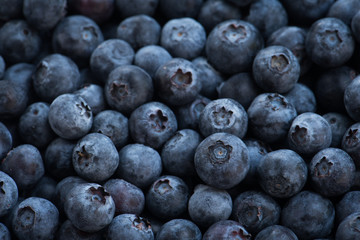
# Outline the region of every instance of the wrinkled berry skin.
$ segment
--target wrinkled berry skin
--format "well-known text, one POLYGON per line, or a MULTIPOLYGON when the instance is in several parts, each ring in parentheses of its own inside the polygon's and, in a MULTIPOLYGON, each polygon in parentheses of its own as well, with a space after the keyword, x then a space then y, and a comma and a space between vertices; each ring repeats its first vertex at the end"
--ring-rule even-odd
POLYGON ((223 220, 215 223, 207 229, 203 236, 203 240, 210 240, 227 239, 231 239, 248 240, 252 239, 252 235, 239 223, 235 221, 231 220, 223 220))
POLYGON ((93 115, 91 109, 82 97, 74 94, 64 94, 59 96, 51 103, 49 113, 49 123, 53 131, 59 136, 66 139, 77 139, 83 136, 89 132, 91 128, 93 121, 93 115))
POLYGON ((1 122, 0 123, 0 159, 3 159, 6 155, 11 149, 13 145, 13 141, 12 136, 8 128, 1 122))
POLYGON ((195 153, 194 161, 197 174, 205 183, 213 187, 221 189, 228 189, 235 186, 243 180, 247 174, 250 168, 249 159, 249 153, 247 147, 241 139, 234 135, 227 133, 214 133, 203 140, 198 146, 195 153))
POLYGON ((128 144, 119 151, 119 165, 116 171, 116 176, 129 182, 140 188, 144 189, 154 182, 161 175, 162 169, 162 161, 160 156, 158 152, 154 149, 148 146, 141 144, 128 144))
POLYGON ((240 194, 235 198, 232 212, 233 218, 245 227, 249 232, 254 233, 258 233, 263 229, 269 226, 274 225, 279 223, 281 210, 280 205, 273 199, 268 195, 262 192, 252 191, 247 191, 240 194))
POLYGON ((188 212, 191 218, 198 226, 207 227, 217 222, 222 220, 226 220, 230 217, 233 205, 233 203, 230 194, 225 190, 221 190, 202 184, 200 184, 195 187, 193 195, 190 197, 188 205, 188 212))
POLYGON ((67 195, 65 201, 64 208, 66 215, 73 225, 80 230, 87 232, 96 232, 104 228, 111 223, 114 216, 115 210, 115 205, 113 200, 111 196, 101 185, 93 183, 86 183, 82 184, 79 184, 72 188, 67 195))
POLYGON ((295 107, 282 95, 275 93, 264 93, 257 96, 252 102, 247 111, 249 120, 249 128, 255 137, 263 141, 268 143, 272 143, 280 140, 284 138, 287 134, 293 120, 297 115, 295 107))
POLYGON ((17 186, 15 182, 9 175, 2 171, 0 171, 0 215, 1 217, 9 213, 14 206, 16 205, 18 198, 18 190, 17 186))
POLYGON ((340 66, 347 62, 353 54, 355 47, 355 41, 353 38, 351 30, 347 25, 340 20, 336 18, 323 18, 315 22, 314 22, 308 32, 305 43, 307 53, 311 60, 315 63, 323 67, 327 68, 340 66))
POLYGON ((315 112, 317 108, 317 102, 315 96, 313 92, 310 88, 305 85, 301 83, 296 83, 292 89, 284 95, 289 102, 294 106, 297 112, 297 114, 301 114, 305 112, 315 112))
POLYGON ((321 150, 330 146, 332 141, 332 134, 330 125, 324 118, 319 115, 315 113, 307 112, 297 116, 292 123, 288 133, 288 143, 290 148, 300 154, 309 155, 309 156, 314 154, 321 150))
POLYGON ((161 147, 177 130, 177 123, 175 115, 171 109, 164 104, 160 102, 149 102, 142 105, 133 111, 130 116, 129 121, 129 126, 130 134, 133 140, 138 143, 150 146, 151 147, 157 149, 161 147))
POLYGON ((350 156, 344 151, 340 149, 336 148, 327 148, 320 151, 314 156, 310 162, 309 167, 309 174, 312 181, 312 185, 316 190, 318 192, 324 196, 330 197, 333 196, 338 196, 347 192, 354 183, 355 176, 355 172, 356 168, 354 162, 350 156))
POLYGON ((62 223, 62 224, 57 232, 57 236, 56 239, 59 240, 67 240, 71 239, 74 240, 103 240, 102 232, 89 233, 82 231, 78 229, 72 224, 70 220, 66 220, 66 221, 62 223))
POLYGON ((150 223, 144 218, 137 216, 134 214, 122 214, 115 217, 112 221, 107 230, 106 239, 111 240, 120 240, 124 239, 141 240, 154 240, 154 234, 151 227, 150 223))
POLYGON ((350 191, 343 195, 343 196, 340 201, 336 204, 336 219, 337 223, 338 223, 342 222, 345 218, 353 213, 358 212, 360 205, 360 191, 350 191))
POLYGON ((274 197, 281 198, 288 198, 292 196, 301 191, 305 184, 308 176, 308 169, 306 164, 304 160, 295 152, 291 150, 287 149, 282 149, 274 151, 267 154, 260 160, 256 170, 260 185, 264 191, 274 197))
POLYGON ((187 205, 189 198, 189 191, 188 187, 184 181, 180 178, 175 176, 168 175, 164 175, 159 178, 152 184, 148 190, 145 198, 147 210, 153 215, 162 219, 171 219, 176 218, 180 216, 186 211, 187 205))
POLYGON ((336 236, 335 234, 336 239, 347 240, 359 239, 360 237, 360 226, 359 222, 360 218, 360 212, 355 212, 344 219, 339 225, 336 231, 336 236))
POLYGON ((206 137, 214 133, 220 132, 224 132, 229 133, 235 135, 240 138, 244 137, 247 131, 248 123, 248 117, 246 112, 242 105, 232 99, 228 98, 214 100, 207 104, 202 112, 201 112, 199 120, 199 129, 202 135, 206 137))
POLYGON ((281 225, 274 225, 263 229, 262 231, 257 234, 255 240, 298 240, 298 239, 294 232, 292 231, 288 228, 281 225))
POLYGON ((174 219, 169 221, 162 225, 160 229, 157 233, 156 236, 156 240, 166 240, 170 239, 175 240, 189 239, 194 240, 200 240, 202 239, 202 235, 200 229, 192 222, 188 220, 184 219, 174 219))
POLYGON ((281 224, 286 227, 290 228, 298 237, 300 239, 308 240, 312 239, 321 238, 328 236, 333 228, 335 215, 335 211, 334 207, 332 203, 329 199, 325 198, 318 194, 313 192, 307 191, 302 191, 288 200, 288 201, 284 206, 282 210, 281 217, 281 224))
POLYGON ((250 69, 254 58, 259 50, 261 50, 264 44, 262 36, 255 26, 250 23, 240 20, 227 20, 217 25, 210 33, 207 39, 205 50, 207 56, 210 63, 219 71, 226 74, 233 74, 246 71, 250 69))
POLYGON ((59 224, 59 212, 53 203, 45 199, 36 197, 29 197, 22 201, 14 210, 12 222, 12 228, 16 236, 21 240, 40 240, 53 239, 55 238, 55 234, 59 224))
POLYGON ((72 162, 75 170, 79 176, 90 181, 97 182, 101 182, 106 180, 112 176, 115 172, 119 164, 119 156, 116 148, 110 138, 102 134, 98 133, 90 133, 85 136, 78 141, 73 150, 72 162))

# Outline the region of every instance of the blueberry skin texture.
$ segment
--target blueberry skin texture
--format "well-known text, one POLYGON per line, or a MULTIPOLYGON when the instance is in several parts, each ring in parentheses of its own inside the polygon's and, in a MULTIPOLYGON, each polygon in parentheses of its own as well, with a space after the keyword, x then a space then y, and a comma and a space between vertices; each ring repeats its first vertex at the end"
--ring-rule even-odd
POLYGON ((85 136, 79 140, 73 150, 73 154, 72 161, 74 169, 79 176, 90 181, 95 182, 101 182, 106 180, 110 178, 115 172, 119 164, 119 155, 115 146, 109 137, 99 133, 90 133, 85 136))
POLYGON ((6 70, 3 78, 12 81, 10 82, 15 82, 22 85, 26 86, 27 88, 31 88, 32 84, 32 74, 35 68, 35 65, 27 63, 19 63, 8 67, 6 70))
POLYGON ((200 115, 199 122, 199 129, 202 135, 206 137, 214 133, 220 132, 224 132, 232 134, 240 138, 244 137, 247 131, 248 123, 248 117, 246 112, 242 105, 234 100, 229 98, 224 98, 220 99, 214 100, 207 104, 203 110, 200 115))
POLYGON ((202 0, 159 0, 159 4, 158 9, 159 7, 160 12, 166 19, 183 18, 183 17, 196 18, 204 1, 202 0))
POLYGON ((255 137, 267 143, 271 143, 282 140, 287 134, 292 122, 297 115, 296 109, 283 95, 276 93, 264 93, 259 95, 253 100, 251 104, 247 110, 249 123, 249 129, 255 137))
POLYGON ((162 27, 161 33, 160 44, 174 57, 189 59, 192 59, 199 56, 203 50, 206 42, 206 32, 202 25, 194 19, 190 18, 177 18, 169 21, 162 27))
POLYGON ((133 111, 130 116, 129 121, 129 127, 130 135, 135 142, 149 146, 156 149, 160 148, 177 130, 177 123, 175 115, 171 109, 164 104, 160 102, 149 102, 142 105, 133 111))
POLYGON ((80 66, 86 66, 94 49, 104 40, 102 33, 98 25, 92 20, 84 16, 78 15, 73 15, 65 18, 59 22, 54 30, 52 37, 52 45, 54 52, 62 54, 68 56, 80 66))
POLYGON ((115 216, 118 215, 127 213, 130 214, 134 214, 138 216, 142 213, 145 206, 145 197, 143 191, 139 188, 132 184, 122 179, 109 179, 104 185, 105 190, 110 193, 114 201, 115 205, 115 216))
POLYGON ((55 205, 51 202, 45 199, 36 197, 29 197, 22 201, 14 210, 12 222, 12 229, 18 239, 30 239, 28 240, 37 239, 54 239, 56 231, 59 225, 59 212, 55 205))
POLYGON ((20 116, 25 110, 28 104, 29 98, 29 89, 25 86, 9 80, 0 80, 0 113, 1 119, 12 118, 20 116))
POLYGON ((129 138, 128 118, 119 112, 111 110, 104 110, 94 117, 93 126, 92 124, 91 132, 95 132, 103 134, 110 138, 114 144, 117 149, 124 147, 127 143, 129 138))
POLYGON ((184 130, 177 131, 164 145, 161 151, 161 158, 164 170, 166 170, 169 174, 181 177, 191 176, 195 176, 196 174, 194 166, 194 157, 196 149, 202 140, 202 138, 199 133, 191 129, 182 129, 184 130))
POLYGON ((330 146, 333 147, 340 147, 342 142, 342 139, 347 129, 351 126, 353 122, 347 115, 338 113, 336 112, 329 112, 321 116, 326 120, 327 120, 330 125, 332 134, 332 141, 330 146))
POLYGON ((284 95, 289 102, 294 106, 297 112, 297 114, 301 114, 307 112, 315 112, 317 108, 317 103, 316 98, 314 93, 310 88, 305 85, 301 83, 296 83, 292 89, 284 95))
POLYGON ((260 161, 256 169, 259 180, 260 185, 265 192, 274 197, 279 198, 288 198, 293 196, 302 190, 306 182, 308 175, 308 169, 306 164, 302 157, 295 152, 291 150, 287 149, 280 149, 266 154, 260 161))
POLYGON ((2 161, 0 166, 0 170, 6 173, 13 178, 16 184, 20 191, 23 190, 29 189, 35 185, 41 178, 45 172, 42 157, 38 149, 32 145, 28 144, 24 144, 16 147, 12 149, 2 161))
POLYGON ((29 62, 33 60, 39 53, 42 45, 42 41, 40 37, 38 32, 33 28, 24 20, 10 20, 3 25, 0 29, 0 53, 7 63, 11 63, 12 64, 22 62, 29 62))
POLYGON ((344 134, 342 139, 341 148, 349 154, 353 160, 357 168, 359 168, 360 166, 360 151, 359 153, 360 145, 360 123, 355 123, 349 127, 344 134))
POLYGON ((66 8, 67 2, 66 0, 52 1, 48 1, 44 2, 40 0, 23 0, 23 13, 27 22, 35 27, 39 30, 49 30, 55 27, 58 22, 65 16, 66 12, 66 8))
POLYGON ((1 0, 0 9, 0 19, 3 21, 8 21, 8 20, 21 17, 23 4, 23 0, 1 0))
POLYGON ((205 52, 210 63, 219 71, 225 74, 233 74, 250 70, 253 61, 258 51, 263 48, 264 41, 260 33, 256 27, 250 23, 240 20, 228 20, 219 24, 212 30, 208 36, 205 47, 205 52))
POLYGON ((66 215, 73 225, 80 230, 91 233, 99 231, 104 228, 110 224, 114 216, 115 210, 115 205, 113 200, 111 196, 101 185, 93 183, 83 183, 75 186, 70 190, 66 197, 64 208, 66 215))
POLYGON ((93 115, 91 110, 88 104, 80 96, 73 94, 63 94, 59 96, 51 103, 49 113, 49 123, 54 132, 59 136, 63 138, 71 140, 74 139, 78 139, 85 135, 90 131, 93 121, 93 115))
POLYGON ((162 101, 169 105, 176 106, 184 105, 191 102, 196 98, 199 93, 201 89, 201 81, 197 69, 193 63, 185 59, 181 58, 173 58, 158 68, 157 72, 156 70, 154 81, 157 94, 162 101))
POLYGON ((327 13, 327 17, 332 17, 337 18, 341 20, 346 24, 350 26, 353 18, 355 15, 360 9, 360 2, 356 0, 339 0, 335 2, 331 5, 331 6, 327 13))
POLYGON ((137 0, 129 2, 130 1, 124 0, 116 0, 116 6, 118 11, 123 18, 124 18, 136 15, 143 14, 151 16, 154 14, 159 2, 159 0, 137 0))
POLYGON ((96 115, 102 111, 105 110, 106 106, 105 98, 103 90, 103 87, 100 86, 95 84, 87 83, 86 83, 78 90, 73 93, 76 94, 83 98, 88 104, 90 107, 93 113, 93 115, 96 115))
POLYGON ((359 108, 360 102, 360 98, 357 93, 360 88, 360 76, 353 79, 345 89, 344 94, 344 103, 346 110, 346 111, 351 118, 356 121, 360 121, 360 113, 359 108))
POLYGON ((253 76, 256 83, 259 87, 268 92, 276 92, 282 94, 290 91, 294 87, 298 80, 300 76, 300 66, 298 61, 294 54, 288 48, 281 46, 269 46, 259 51, 256 56, 253 63, 252 70, 253 76))
POLYGON ((250 167, 249 160, 249 153, 247 147, 241 139, 234 135, 227 133, 214 133, 203 140, 197 147, 194 158, 195 168, 198 175, 206 184, 219 189, 228 189, 233 187, 240 183, 244 179, 248 172, 250 167))
POLYGON ((256 85, 254 80, 252 74, 248 73, 239 73, 232 76, 225 81, 220 84, 217 89, 219 98, 230 98, 235 100, 238 102, 246 109, 250 106, 251 102, 259 95, 261 91, 257 85, 256 85))
POLYGON ((160 39, 161 31, 161 27, 159 23, 153 18, 147 15, 141 14, 140 15, 132 16, 125 19, 120 23, 117 29, 117 38, 125 41, 129 43, 132 47, 135 50, 148 45, 158 45, 160 39))
POLYGON ((360 191, 350 191, 343 195, 343 196, 340 201, 336 204, 336 219, 338 223, 342 222, 346 217, 358 211, 360 204, 360 191))
POLYGON ((237 238, 241 240, 249 240, 253 237, 252 236, 241 224, 235 221, 231 220, 223 220, 215 223, 209 227, 206 231, 203 236, 203 240, 207 240, 226 239, 233 239, 237 238))
POLYGON ((51 141, 55 136, 55 135, 50 126, 48 122, 49 104, 42 102, 37 102, 28 106, 24 113, 21 116, 18 123, 18 130, 21 137, 25 144, 26 143, 31 144, 39 148, 45 148, 51 141))
POLYGON ((103 23, 110 19, 115 9, 115 0, 107 0, 103 1, 93 0, 87 1, 89 0, 69 0, 68 3, 68 7, 70 11, 70 12, 74 12, 79 14, 84 15, 92 19, 99 24, 103 23))
POLYGON ((335 234, 336 239, 348 240, 357 239, 360 237, 359 228, 360 228, 359 223, 360 216, 360 212, 355 212, 344 219, 339 225, 336 231, 336 236, 335 234))
POLYGON ((188 205, 189 195, 189 191, 188 187, 184 181, 180 178, 175 176, 165 175, 158 178, 149 188, 147 192, 145 197, 146 205, 147 210, 153 215, 161 219, 171 219, 176 218, 180 216, 185 213, 188 205))
POLYGON ((0 223, 0 239, 5 240, 11 240, 11 235, 9 229, 2 223, 0 223))
POLYGON ((281 217, 281 225, 289 228, 296 234, 299 239, 303 239, 305 240, 309 239, 322 238, 327 236, 330 234, 334 224, 335 212, 334 206, 330 200, 316 193, 308 191, 302 191, 288 200, 285 204, 282 210, 281 217))
POLYGON ((210 0, 212 1, 207 1, 203 3, 199 13, 197 19, 202 26, 204 27, 207 32, 209 32, 218 24, 224 21, 232 19, 241 19, 242 15, 240 9, 238 8, 228 1, 218 0, 210 0))
POLYGON ((190 221, 185 219, 173 219, 163 224, 159 230, 156 235, 156 240, 165 240, 169 239, 178 240, 186 239, 191 240, 201 240, 202 238, 202 234, 200 230, 197 225, 190 221))
POLYGON ((94 50, 91 55, 90 60, 90 65, 92 73, 96 76, 97 79, 104 83, 106 82, 109 74, 116 68, 123 65, 129 65, 133 62, 135 54, 134 50, 129 43, 123 40, 119 39, 109 39, 99 44, 94 50))
POLYGON ((309 167, 309 173, 311 180, 312 185, 316 191, 323 195, 328 197, 341 195, 347 192, 351 188, 354 183, 355 176, 355 172, 356 168, 354 162, 350 156, 344 151, 340 149, 336 148, 327 148, 320 151, 314 156, 310 162, 309 167))
POLYGON ((298 239, 294 232, 289 229, 289 228, 279 225, 275 225, 264 228, 261 232, 260 232, 256 235, 255 240, 298 240, 298 239))
POLYGON ((154 182, 161 175, 162 169, 162 161, 160 156, 158 152, 151 147, 140 144, 128 144, 119 151, 119 165, 116 171, 116 176, 125 180, 131 183, 140 188, 144 189, 154 182))
POLYGON ((152 80, 148 73, 139 67, 132 65, 124 65, 116 68, 110 73, 105 85, 104 89, 105 97, 106 101, 110 107, 124 114, 128 115, 135 109, 143 104, 152 100, 154 91, 153 81, 152 80))
POLYGON ((288 24, 288 16, 286 11, 281 2, 277 0, 258 0, 260 1, 255 1, 250 5, 249 9, 249 13, 245 20, 257 27, 261 34, 266 39, 275 31, 280 28, 288 24))
POLYGON ((3 79, 5 73, 6 65, 6 64, 3 57, 0 55, 0 79, 3 79))
POLYGON ((312 24, 308 32, 305 43, 307 53, 311 60, 315 63, 325 68, 341 66, 350 59, 354 52, 355 44, 350 27, 337 18, 322 18, 312 24))
POLYGON ((353 33, 354 37, 359 44, 360 40, 360 23, 359 25, 360 14, 358 11, 353 17, 352 21, 351 22, 351 29, 353 33))
POLYGON ((1 122, 0 123, 0 159, 3 159, 6 155, 11 149, 13 145, 13 141, 11 133, 7 127, 1 122))
POLYGON ((134 59, 134 65, 136 65, 145 70, 151 77, 152 78, 154 78, 156 72, 159 67, 172 59, 172 57, 168 51, 164 48, 160 46, 156 45, 149 45, 141 48, 136 52, 134 59))
POLYGON ((150 222, 144 218, 137 216, 134 214, 122 214, 115 217, 112 221, 107 230, 106 239, 111 240, 131 239, 136 240, 154 240, 154 234, 152 230, 150 222))
POLYGON ((312 155, 323 149, 327 148, 331 145, 332 139, 332 134, 330 124, 321 116, 315 113, 308 112, 299 115, 294 119, 288 132, 287 140, 290 148, 300 154, 308 155, 312 155))
POLYGON ((222 190, 211 187, 203 184, 200 184, 195 187, 194 192, 191 196, 189 200, 188 207, 188 212, 192 220, 199 226, 206 227, 206 228, 219 221, 223 220, 227 220, 230 216, 232 211, 233 203, 230 194, 226 190, 222 190))
MULTIPOLYGON (((9 175, 2 171, 0 171, 0 190, 1 188, 0 197, 0 215, 1 217, 9 213, 11 210, 16 204, 18 200, 18 195, 19 195, 17 186, 15 181, 9 175)), ((1 232, 0 235, 1 237, 1 232)))
POLYGON ((281 208, 279 204, 273 199, 268 195, 262 192, 254 191, 247 191, 240 194, 235 198, 232 212, 233 218, 246 228, 249 232, 253 233, 257 233, 266 227, 274 225, 279 223, 280 218, 281 208))
POLYGON ((72 224, 70 220, 66 220, 58 229, 56 239, 59 240, 66 240, 70 239, 77 240, 101 240, 103 239, 102 232, 90 233, 85 232, 78 229, 72 224))

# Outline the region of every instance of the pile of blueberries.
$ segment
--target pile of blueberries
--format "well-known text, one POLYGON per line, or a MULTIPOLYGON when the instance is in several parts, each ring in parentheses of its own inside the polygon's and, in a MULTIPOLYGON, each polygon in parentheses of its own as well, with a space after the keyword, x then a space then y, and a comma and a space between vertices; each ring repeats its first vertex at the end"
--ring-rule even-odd
POLYGON ((211 240, 253 239, 258 240, 311 240, 315 239, 350 240, 360 239, 360 74, 360 0, 53 0, 0 0, 0 239, 39 240, 101 240, 211 240))

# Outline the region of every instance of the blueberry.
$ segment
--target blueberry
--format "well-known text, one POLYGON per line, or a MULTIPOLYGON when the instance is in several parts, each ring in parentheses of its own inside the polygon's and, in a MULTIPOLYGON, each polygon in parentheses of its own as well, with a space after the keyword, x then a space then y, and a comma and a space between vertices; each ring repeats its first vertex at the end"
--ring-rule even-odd
POLYGON ((6 64, 3 57, 0 55, 0 79, 3 79, 5 72, 6 64))
POLYGON ((154 240, 154 234, 152 230, 150 222, 146 219, 135 215, 136 214, 122 214, 115 217, 112 221, 107 230, 106 239, 113 240, 129 239, 138 240, 154 240))
POLYGON ((67 0, 49 1, 44 2, 40 0, 23 0, 23 13, 27 22, 35 27, 40 30, 49 30, 55 27, 58 22, 66 15, 66 10, 67 0))
POLYGON ((355 15, 360 9, 360 2, 356 0, 339 0, 335 2, 331 5, 331 6, 327 13, 327 17, 332 17, 337 18, 341 20, 346 24, 350 26, 353 18, 355 15))
POLYGON ((6 62, 9 63, 30 62, 32 60, 39 54, 42 43, 41 37, 38 32, 34 29, 24 20, 10 20, 3 25, 0 29, 0 53, 6 62))
POLYGON ((181 58, 173 58, 158 68, 158 70, 156 71, 154 80, 157 93, 161 100, 167 104, 175 106, 185 105, 195 100, 201 89, 201 81, 197 69, 193 63, 185 59, 181 58))
POLYGON ((161 31, 161 27, 157 21, 153 18, 147 15, 142 14, 138 15, 132 16, 125 19, 120 23, 117 29, 117 38, 123 40, 127 42, 131 45, 134 50, 137 50, 142 47, 149 45, 156 45, 159 43, 161 31))
POLYGON ((39 97, 45 101, 50 102, 60 95, 67 93, 72 93, 80 87, 80 73, 78 68, 76 64, 69 58, 63 55, 59 54, 51 54, 46 57, 37 65, 35 70, 33 74, 33 86, 36 93, 39 97))
POLYGON ((22 13, 23 4, 23 0, 1 0, 0 3, 0 20, 3 21, 8 21, 8 20, 17 18, 21 17, 22 13))
POLYGON ((279 240, 277 239, 286 240, 298 240, 298 239, 294 232, 292 231, 288 228, 281 225, 274 225, 265 228, 260 232, 257 234, 255 240, 279 240))
POLYGON ((49 119, 49 123, 54 132, 59 136, 66 139, 77 139, 83 136, 89 132, 91 128, 93 121, 93 115, 91 109, 84 99, 77 95, 73 94, 63 94, 59 96, 51 103, 48 117, 49 119))
POLYGON ((27 106, 29 98, 29 90, 27 86, 8 80, 0 80, 0 118, 12 118, 20 116, 25 110, 27 106))
POLYGON ((30 196, 34 197, 38 197, 46 199, 54 203, 56 196, 56 190, 57 182, 53 179, 47 176, 43 176, 37 183, 33 189, 32 188, 30 196))
POLYGON ((146 71, 153 79, 157 70, 160 66, 171 60, 172 57, 166 49, 160 46, 156 45, 149 45, 141 48, 136 52, 134 60, 134 64, 140 67, 146 71))
MULTIPOLYGON (((0 216, 3 216, 9 213, 10 213, 11 209, 15 206, 18 200, 18 195, 19 195, 17 186, 15 181, 9 175, 2 171, 0 171, 0 216)), ((1 237, 1 232, 0 235, 1 237)))
POLYGON ((153 94, 153 83, 151 78, 148 73, 139 67, 134 65, 124 65, 116 68, 110 73, 107 80, 104 88, 105 98, 110 107, 124 114, 128 115, 136 108, 143 104, 152 100, 153 94))
POLYGON ((142 105, 133 111, 129 119, 129 128, 130 134, 133 140, 138 143, 147 145, 153 148, 158 149, 176 132, 177 128, 177 123, 175 115, 171 109, 164 104, 159 102, 149 102, 142 105))
POLYGON ((174 219, 169 221, 162 225, 160 229, 156 235, 156 240, 166 240, 170 239, 177 240, 187 239, 196 240, 201 240, 202 238, 202 234, 199 228, 192 222, 186 219, 174 219))
POLYGON ((348 240, 357 239, 360 237, 360 231, 359 233, 360 225, 359 221, 360 219, 360 212, 355 212, 344 219, 339 225, 336 231, 336 239, 348 240))
POLYGON ((56 231, 59 225, 59 212, 55 205, 49 201, 45 199, 36 197, 29 197, 22 201, 14 210, 14 216, 12 220, 12 227, 13 231, 18 239, 22 240, 23 239, 45 239, 54 239, 56 231))
POLYGON ((0 223, 0 239, 5 240, 11 240, 11 235, 9 229, 2 223, 0 223))
POLYGON ((12 149, 2 161, 0 166, 0 170, 6 173, 13 178, 16 184, 20 191, 24 190, 29 189, 35 185, 41 178, 45 173, 42 157, 38 149, 32 145, 28 144, 24 144, 16 147, 12 149))
POLYGON ((297 115, 296 109, 283 95, 276 93, 264 93, 257 96, 252 102, 247 111, 249 120, 249 129, 255 137, 267 143, 271 143, 282 140, 287 134, 292 122, 297 115))
POLYGON ((308 155, 312 155, 316 153, 321 150, 330 146, 332 141, 332 134, 330 125, 321 115, 314 113, 308 112, 299 115, 294 119, 289 130, 288 135, 288 143, 290 148, 300 154, 308 155))
POLYGON ((70 11, 71 12, 73 12, 84 15, 92 19, 99 24, 104 22, 110 19, 113 14, 115 7, 115 0, 107 0, 103 1, 93 0, 69 0, 67 4, 70 11))
POLYGON ((281 218, 281 224, 286 227, 290 228, 298 237, 299 239, 303 239, 305 240, 325 237, 330 234, 334 224, 335 212, 334 206, 330 200, 316 193, 308 191, 303 191, 289 199, 282 209, 281 218))
POLYGON ((341 144, 341 148, 349 154, 357 167, 358 169, 360 166, 360 156, 359 152, 360 146, 360 130, 360 123, 355 123, 349 127, 344 134, 342 140, 341 144))
POLYGON ((294 106, 297 112, 297 114, 301 114, 307 112, 315 112, 317 108, 317 103, 315 95, 311 89, 305 85, 301 83, 296 83, 292 89, 284 95, 289 102, 294 106))
POLYGON ((360 41, 360 26, 359 21, 360 17, 360 13, 359 13, 360 11, 356 11, 358 12, 353 16, 351 23, 351 29, 353 33, 354 37, 359 44, 360 41))
POLYGON ((103 232, 101 231, 93 233, 89 233, 82 231, 78 229, 72 224, 70 220, 65 220, 59 228, 57 234, 57 240, 67 240, 71 239, 78 240, 82 239, 83 240, 102 240, 103 238, 102 234, 103 232))
POLYGON ((259 50, 263 48, 264 42, 262 36, 256 27, 250 23, 240 20, 227 20, 217 25, 210 33, 207 39, 205 50, 209 62, 219 71, 226 74, 233 74, 245 71, 250 70, 254 58, 259 50))
POLYGON ((112 110, 105 110, 96 115, 94 119, 92 127, 91 132, 95 132, 103 134, 110 138, 114 144, 117 149, 119 149, 127 144, 129 136, 128 123, 128 119, 124 115, 119 112, 112 110))
POLYGON ((250 168, 249 159, 249 153, 247 147, 241 139, 234 135, 227 133, 214 133, 203 140, 198 146, 196 150, 194 160, 196 172, 203 181, 210 186, 221 189, 228 189, 237 185, 244 179, 250 168))
POLYGON ((7 127, 1 122, 0 123, 0 159, 3 159, 13 146, 13 141, 11 133, 7 127))
POLYGON ((73 166, 77 174, 81 177, 90 181, 97 182, 101 182, 106 180, 110 178, 115 172, 119 164, 119 155, 115 146, 109 137, 99 133, 91 133, 86 135, 78 141, 73 150, 73 155, 72 160, 73 166))
POLYGON ((161 152, 161 158, 163 165, 164 169, 170 174, 181 177, 189 176, 193 176, 196 174, 194 166, 194 157, 196 149, 202 139, 199 133, 193 130, 189 129, 182 129, 184 130, 177 131, 164 145, 161 152))
POLYGON ((105 110, 106 106, 104 94, 103 89, 101 86, 94 84, 88 83, 83 85, 80 89, 74 92, 74 94, 76 94, 83 98, 88 104, 90 107, 93 113, 93 115, 96 115, 102 111, 105 110))
POLYGON ((145 206, 145 198, 144 194, 141 189, 130 183, 122 179, 109 179, 104 185, 105 190, 110 193, 114 201, 115 205, 115 215, 124 214, 126 213, 138 215, 138 216, 142 213, 145 206))
POLYGON ((17 82, 20 86, 20 84, 25 86, 29 89, 31 88, 32 84, 32 75, 35 68, 35 65, 27 63, 19 63, 11 66, 7 68, 4 75, 4 79, 10 80, 12 82, 17 82))
POLYGON ((253 237, 252 236, 240 223, 232 220, 223 220, 215 223, 209 227, 206 231, 203 236, 203 240, 208 240, 227 239, 249 240, 253 237))
POLYGON ((161 158, 158 152, 151 147, 140 144, 128 144, 119 151, 119 165, 116 171, 116 176, 129 182, 140 188, 146 188, 156 180, 160 175, 162 171, 162 163, 161 158))
POLYGON ((114 216, 115 210, 115 205, 113 200, 111 196, 101 185, 93 183, 83 183, 75 186, 70 190, 66 197, 64 208, 66 215, 73 225, 77 228, 82 231, 89 232, 95 232, 99 231, 104 228, 110 224, 114 216))
POLYGON ((344 103, 346 110, 348 114, 353 120, 358 121, 360 120, 360 115, 359 111, 360 99, 356 93, 357 91, 360 87, 360 76, 359 76, 349 83, 345 89, 344 94, 344 103))
POLYGON ((322 18, 312 24, 307 34, 305 44, 307 53, 311 60, 315 63, 323 67, 337 67, 342 65, 348 61, 353 54, 355 46, 355 41, 354 41, 350 27, 337 18, 322 18))
POLYGON ((342 222, 346 217, 356 212, 358 212, 358 210, 360 206, 360 191, 349 191, 345 194, 344 194, 340 201, 336 204, 336 219, 338 223, 342 222))
POLYGON ((130 2, 126 0, 115 0, 117 9, 120 14, 121 17, 124 18, 132 16, 141 14, 145 14, 151 16, 154 14, 159 2, 159 0, 135 0, 130 2))
POLYGON ((221 190, 202 184, 200 184, 195 187, 194 192, 191 196, 189 200, 188 207, 188 212, 192 220, 198 225, 204 227, 208 227, 213 224, 219 221, 223 220, 227 220, 230 216, 232 211, 233 203, 230 194, 225 190, 221 190))
POLYGON ((204 1, 202 0, 159 0, 159 7, 158 7, 162 15, 167 19, 181 18, 185 17, 196 18, 204 1))
POLYGON ((146 203, 146 207, 149 212, 155 216, 162 219, 169 219, 176 218, 180 216, 185 213, 187 208, 189 197, 189 191, 188 187, 184 181, 180 178, 175 176, 168 175, 164 175, 155 180, 149 188, 147 192, 145 197, 146 203))
POLYGON ((330 146, 333 147, 340 147, 342 142, 342 139, 347 129, 351 126, 353 122, 352 121, 347 115, 334 112, 329 112, 321 116, 326 120, 327 120, 330 125, 332 134, 332 141, 330 146))
POLYGON ((248 123, 248 117, 246 112, 242 105, 232 99, 228 98, 223 98, 221 99, 214 100, 207 104, 203 110, 200 115, 199 122, 199 129, 202 135, 206 137, 214 133, 220 132, 224 132, 229 133, 235 135, 240 138, 244 137, 247 131, 248 123))
POLYGON ((259 87, 268 92, 276 92, 282 94, 290 91, 294 87, 298 80, 300 75, 300 66, 298 61, 292 51, 285 47, 281 46, 269 46, 259 51, 256 56, 253 63, 252 70, 253 76, 256 83, 259 87))
POLYGON ((202 52, 204 48, 206 41, 206 34, 205 30, 201 24, 195 20, 191 18, 179 18, 168 21, 163 27, 161 33, 161 37, 160 42, 163 47, 174 57, 189 59, 192 59, 199 56, 202 52))

